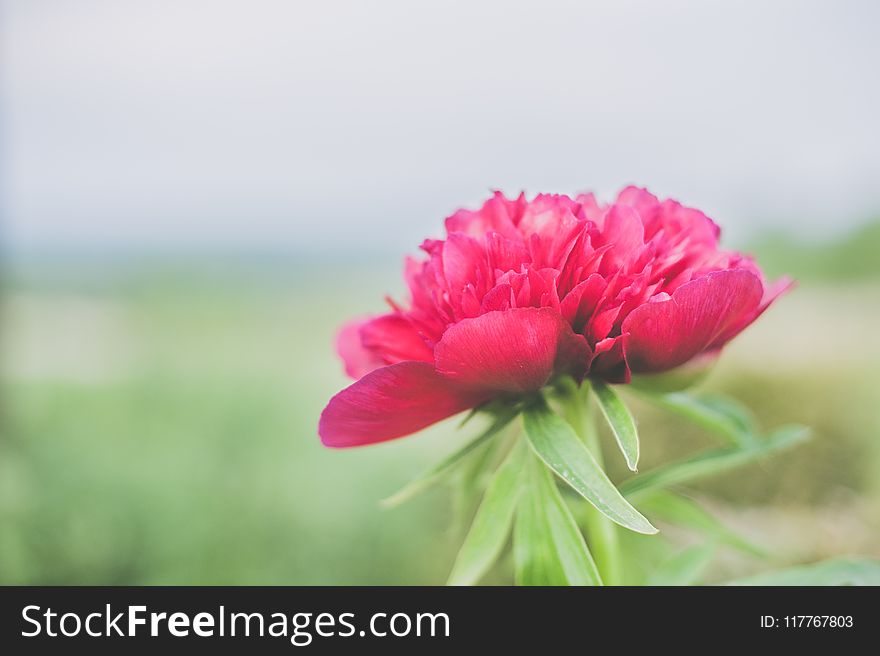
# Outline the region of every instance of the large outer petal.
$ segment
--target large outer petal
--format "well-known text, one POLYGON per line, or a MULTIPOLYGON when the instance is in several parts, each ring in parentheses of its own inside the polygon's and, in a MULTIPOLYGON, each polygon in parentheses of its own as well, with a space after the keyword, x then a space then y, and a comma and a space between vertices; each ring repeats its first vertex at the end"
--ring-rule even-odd
POLYGON ((624 339, 626 360, 634 373, 658 372, 673 368, 686 362, 699 353, 712 346, 733 327, 741 324, 744 317, 753 317, 762 300, 763 286, 759 278, 743 268, 711 273, 680 286, 669 299, 644 304, 631 312, 622 324, 622 332, 630 334, 624 339))
POLYGON ((754 312, 741 318, 739 322, 732 325, 712 343, 711 348, 719 349, 757 319, 774 301, 793 287, 795 283, 791 278, 786 276, 765 288, 761 302, 754 312))
POLYGON ((421 362, 403 362, 376 369, 334 396, 320 416, 319 434, 324 445, 332 447, 351 447, 381 442, 410 434, 487 400, 485 395, 464 391, 453 383, 436 375, 433 364, 421 362))
POLYGON ((574 334, 569 325, 556 310, 549 308, 520 308, 501 311, 492 311, 475 318, 463 320, 448 329, 435 347, 435 360, 438 373, 470 389, 487 391, 520 393, 537 390, 545 384, 554 372, 568 371, 576 375, 583 375, 591 357, 589 345, 582 336, 574 334))

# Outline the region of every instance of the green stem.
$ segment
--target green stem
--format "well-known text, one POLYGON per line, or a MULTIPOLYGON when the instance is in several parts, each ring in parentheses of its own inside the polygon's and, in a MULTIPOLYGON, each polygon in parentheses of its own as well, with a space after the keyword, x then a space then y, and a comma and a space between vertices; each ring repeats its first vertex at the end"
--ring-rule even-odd
MULTIPOLYGON (((607 585, 619 585, 621 581, 621 558, 616 525, 591 505, 587 504, 585 515, 588 542, 603 581, 607 585)), ((560 396, 566 418, 580 437, 600 467, 604 467, 602 452, 593 412, 590 409, 590 386, 586 380, 578 389, 572 381, 570 385, 566 385, 562 388, 560 396)))

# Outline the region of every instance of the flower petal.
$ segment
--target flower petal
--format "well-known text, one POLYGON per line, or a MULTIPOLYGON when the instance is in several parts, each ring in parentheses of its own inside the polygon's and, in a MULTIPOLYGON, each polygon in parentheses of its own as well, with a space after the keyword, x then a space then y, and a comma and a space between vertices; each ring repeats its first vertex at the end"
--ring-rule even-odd
POLYGON ((624 340, 629 336, 625 334, 612 338, 607 338, 600 341, 595 345, 594 353, 590 368, 590 375, 598 377, 610 383, 629 383, 631 379, 631 371, 626 360, 626 355, 624 351, 624 340))
POLYGON ((363 346, 384 359, 383 364, 392 364, 405 361, 416 361, 433 362, 432 350, 427 345, 407 318, 401 314, 393 313, 380 316, 365 323, 360 328, 360 336, 363 346))
POLYGON ((474 238, 481 238, 489 232, 497 232, 511 239, 521 239, 520 234, 516 226, 526 205, 525 195, 521 194, 518 198, 511 200, 507 199, 501 192, 495 192, 491 198, 485 202, 481 209, 476 211, 466 210, 460 210, 446 219, 445 225, 448 233, 462 232, 474 238))
POLYGON ((349 322, 342 327, 336 336, 336 350, 343 361, 346 374, 351 377, 356 379, 385 364, 383 359, 370 350, 364 347, 361 337, 360 330, 369 320, 360 319, 349 322))
POLYGON ((452 233, 442 245, 442 266, 451 305, 458 319, 476 315, 479 311, 479 302, 475 299, 480 298, 494 286, 494 273, 490 269, 481 243, 463 233, 452 233), (468 305, 468 300, 474 301, 468 305))
POLYGON ((624 346, 627 361, 632 371, 638 373, 663 371, 683 364, 699 353, 711 347, 733 327, 742 324, 743 318, 753 317, 762 300, 763 288, 760 279, 751 272, 742 268, 711 273, 680 286, 669 299, 650 302, 635 309, 627 316, 622 325, 622 333, 629 333, 624 346))
POLYGON ((592 315, 608 284, 603 277, 594 273, 574 287, 561 301, 560 311, 563 316, 572 326, 575 332, 581 333, 592 315))
POLYGON ((437 375, 432 364, 421 362, 403 362, 376 369, 334 396, 320 415, 319 434, 324 445, 332 447, 348 447, 366 445, 405 436, 487 400, 486 396, 464 391, 453 383, 437 375))
POLYGON ((610 207, 604 216, 600 243, 596 245, 611 245, 610 249, 603 256, 599 272, 607 277, 621 270, 628 271, 630 266, 636 262, 641 248, 644 244, 644 227, 638 213, 631 207, 620 204, 615 204, 610 207))
POLYGON ((730 326, 724 333, 714 340, 711 348, 719 349, 762 315, 765 310, 778 298, 789 291, 795 284, 794 280, 786 276, 765 288, 761 302, 754 312, 745 316, 738 322, 730 326))
POLYGON ((570 372, 577 376, 583 376, 590 359, 590 348, 582 336, 574 334, 569 325, 556 310, 549 308, 519 308, 502 311, 493 311, 471 319, 466 319, 449 328, 435 348, 435 361, 438 373, 470 389, 498 392, 510 392, 519 393, 537 390, 545 384, 554 372, 570 372))

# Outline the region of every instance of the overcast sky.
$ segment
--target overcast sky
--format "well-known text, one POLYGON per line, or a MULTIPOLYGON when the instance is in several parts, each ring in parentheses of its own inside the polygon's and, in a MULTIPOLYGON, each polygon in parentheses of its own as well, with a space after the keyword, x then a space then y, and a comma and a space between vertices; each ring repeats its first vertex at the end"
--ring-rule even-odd
POLYGON ((880 84, 880 4, 874 2, 548 1, 535 2, 199 1, 5 1, 2 19, 2 163, 3 239, 11 248, 153 246, 270 246, 310 250, 410 250, 458 205, 476 205, 491 187, 516 192, 596 190, 606 195, 632 181, 706 210, 736 239, 775 225, 815 236, 846 228, 880 210, 880 84))

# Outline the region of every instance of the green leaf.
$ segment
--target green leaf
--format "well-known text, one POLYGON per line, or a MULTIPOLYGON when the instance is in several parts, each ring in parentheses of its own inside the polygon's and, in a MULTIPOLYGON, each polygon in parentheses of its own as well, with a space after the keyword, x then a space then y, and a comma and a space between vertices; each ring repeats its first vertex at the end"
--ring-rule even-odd
POLYGON ((731 399, 718 395, 701 395, 697 396, 682 392, 666 394, 649 394, 642 392, 643 397, 656 405, 680 416, 735 445, 751 444, 756 441, 756 430, 753 417, 746 407, 731 399))
POLYGON ((792 567, 776 571, 768 572, 728 582, 729 585, 762 586, 880 586, 880 560, 856 557, 842 557, 808 565, 792 567))
POLYGON ((661 489, 654 489, 640 499, 640 507, 653 518, 662 520, 681 527, 692 530, 719 542, 756 556, 767 555, 763 550, 736 534, 708 512, 694 500, 679 494, 661 489))
POLYGON ((514 533, 514 555, 516 566, 516 581, 518 585, 569 585, 584 586, 603 585, 600 576, 585 541, 559 491, 551 474, 533 454, 528 453, 527 470, 523 492, 518 505, 514 533))
POLYGON ((459 430, 463 428, 475 417, 480 413, 482 408, 478 406, 468 411, 464 418, 460 421, 457 427, 459 430))
POLYGON ((754 435, 758 433, 754 415, 749 408, 733 398, 718 394, 701 394, 694 397, 698 403, 708 410, 724 417, 744 434, 754 435))
POLYGON ((592 386, 595 392, 600 408, 608 423, 630 470, 636 471, 639 458, 639 440, 636 425, 632 414, 613 388, 601 381, 593 381, 592 386))
POLYGON ((534 457, 530 457, 527 464, 528 472, 523 481, 523 487, 516 510, 513 538, 513 550, 515 569, 515 583, 520 586, 568 585, 567 580, 556 557, 546 526, 546 518, 532 470, 534 457))
POLYGON ((466 456, 449 476, 452 484, 452 524, 454 533, 463 536, 468 528, 477 507, 495 470, 499 464, 497 456, 503 450, 504 440, 498 439, 492 439, 479 445, 466 456))
POLYGON ((423 491, 441 479, 450 472, 470 454, 505 428, 518 414, 518 408, 506 408, 497 413, 491 425, 480 435, 415 479, 394 494, 380 502, 383 507, 390 508, 397 506, 423 491))
POLYGON ((474 585, 494 562, 506 542, 511 526, 519 494, 525 455, 528 451, 521 442, 515 445, 503 463, 493 476, 475 516, 474 520, 459 552, 448 581, 449 585, 474 585))
POLYGON ((669 464, 630 478, 621 485, 620 490, 629 497, 653 488, 667 487, 689 482, 738 467, 791 447, 806 440, 810 430, 801 426, 787 426, 776 430, 768 438, 752 445, 709 450, 680 462, 669 464))
POLYGON ((576 434, 571 426, 551 410, 543 399, 524 410, 524 424, 527 437, 532 448, 539 457, 569 485, 584 497, 603 514, 620 525, 640 533, 653 534, 657 531, 621 494, 615 487, 576 434))
POLYGON ((687 548, 673 555, 662 563, 652 574, 647 581, 647 585, 654 586, 684 586, 696 584, 714 557, 716 549, 714 544, 708 543, 687 548))

